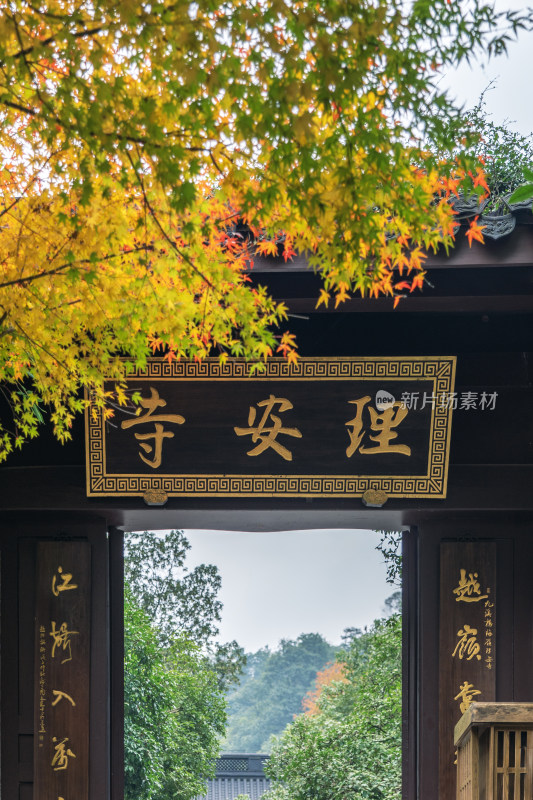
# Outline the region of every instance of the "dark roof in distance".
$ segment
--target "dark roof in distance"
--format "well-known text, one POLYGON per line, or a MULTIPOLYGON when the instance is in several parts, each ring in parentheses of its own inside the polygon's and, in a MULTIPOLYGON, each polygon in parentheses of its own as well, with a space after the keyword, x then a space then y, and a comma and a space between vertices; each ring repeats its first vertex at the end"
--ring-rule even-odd
POLYGON ((270 789, 271 781, 264 774, 263 766, 270 756, 263 754, 252 754, 230 753, 221 755, 216 762, 216 778, 207 781, 206 793, 195 800, 233 800, 239 795, 244 794, 249 796, 250 800, 258 800, 270 789))

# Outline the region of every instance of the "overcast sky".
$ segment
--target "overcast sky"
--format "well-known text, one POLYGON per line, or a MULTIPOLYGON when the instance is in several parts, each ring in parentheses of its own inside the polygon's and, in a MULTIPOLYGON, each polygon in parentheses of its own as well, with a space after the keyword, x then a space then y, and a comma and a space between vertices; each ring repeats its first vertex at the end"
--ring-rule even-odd
MULTIPOLYGON (((267 644, 274 648, 281 638, 294 638, 303 632, 320 632, 332 643, 339 642, 342 631, 347 626, 364 627, 381 614, 384 600, 395 590, 385 582, 385 568, 375 548, 378 536, 370 531, 335 531, 252 533, 188 531, 192 546, 190 565, 205 562, 217 564, 222 576, 223 586, 221 598, 224 604, 221 640, 237 639, 249 652, 267 644)), ((486 94, 486 106, 495 123, 507 121, 523 135, 533 131, 533 108, 532 73, 533 33, 520 34, 519 43, 510 43, 508 56, 462 68, 442 79, 460 105, 474 106, 482 91, 494 80, 496 86, 486 94)), ((523 3, 500 3, 499 8, 523 8, 523 3)))
POLYGON ((220 641, 236 640, 248 651, 254 651, 266 645, 275 648, 281 638, 295 639, 300 633, 319 632, 332 643, 339 643, 344 627, 363 627, 382 615, 383 601, 396 590, 386 583, 383 559, 375 547, 380 537, 376 533, 367 531, 327 530, 323 531, 255 532, 185 531, 192 546, 188 562, 191 566, 201 563, 217 564, 222 577, 222 591, 220 598, 224 604, 220 641))
MULTIPOLYGON (((486 94, 487 108, 495 123, 510 122, 512 127, 524 135, 529 134, 533 131, 533 107, 532 74, 533 32, 520 32, 517 40, 510 43, 508 49, 508 56, 503 56, 487 61, 487 59, 473 63, 470 68, 465 64, 443 78, 443 86, 449 86, 451 95, 457 99, 459 105, 470 107, 476 104, 481 93, 494 81, 496 86, 486 94)), ((514 0, 500 0, 494 5, 501 10, 514 10, 523 11, 527 3, 514 0)))

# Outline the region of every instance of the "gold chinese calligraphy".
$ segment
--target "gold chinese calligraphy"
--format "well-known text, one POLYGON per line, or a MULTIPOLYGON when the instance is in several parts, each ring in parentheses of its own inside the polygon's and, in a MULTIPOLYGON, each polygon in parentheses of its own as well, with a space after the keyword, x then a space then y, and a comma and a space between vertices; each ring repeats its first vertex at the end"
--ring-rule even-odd
POLYGON ((86 542, 39 542, 37 551, 36 621, 35 758, 34 793, 41 800, 57 800, 62 797, 66 800, 88 800, 88 779, 90 651, 90 545, 86 542))

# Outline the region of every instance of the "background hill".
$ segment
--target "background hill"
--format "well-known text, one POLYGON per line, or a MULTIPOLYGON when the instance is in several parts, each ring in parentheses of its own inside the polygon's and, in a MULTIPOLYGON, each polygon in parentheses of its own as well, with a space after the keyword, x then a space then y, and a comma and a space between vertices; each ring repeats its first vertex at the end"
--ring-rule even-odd
POLYGON ((270 737, 281 733, 297 713, 302 713, 302 701, 307 692, 314 687, 317 672, 329 662, 334 661, 336 652, 339 648, 331 645, 318 633, 301 634, 296 640, 282 640, 275 651, 267 647, 247 655, 247 664, 239 685, 228 692, 228 720, 226 738, 222 748, 223 752, 270 752, 270 737))

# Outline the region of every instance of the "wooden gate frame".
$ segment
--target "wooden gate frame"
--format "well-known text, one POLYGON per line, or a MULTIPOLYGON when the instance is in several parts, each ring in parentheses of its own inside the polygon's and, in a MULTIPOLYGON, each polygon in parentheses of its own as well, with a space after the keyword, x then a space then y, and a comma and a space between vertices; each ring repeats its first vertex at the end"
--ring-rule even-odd
POLYGON ((393 313, 391 299, 369 300, 351 299, 338 311, 315 310, 318 282, 301 258, 285 266, 271 259, 258 259, 252 280, 266 284, 276 299, 284 299, 294 317, 289 320, 304 355, 315 356, 457 354, 459 390, 490 385, 498 388, 501 404, 495 417, 467 417, 458 412, 454 418, 447 498, 443 500, 396 499, 379 508, 366 508, 359 498, 332 500, 300 497, 281 499, 227 498, 171 498, 165 507, 147 507, 141 498, 90 498, 86 496, 82 422, 77 423, 72 443, 61 449, 45 432, 0 467, 0 540, 2 581, 1 672, 2 765, 1 788, 7 799, 32 800, 31 728, 33 696, 33 662, 28 653, 28 631, 32 623, 32 553, 39 538, 78 537, 91 543, 93 555, 93 618, 96 622, 93 643, 91 773, 91 800, 121 800, 123 688, 122 530, 179 528, 277 530, 312 528, 353 528, 404 530, 404 710, 403 719, 404 799, 419 800, 438 796, 438 707, 434 691, 440 668, 438 653, 438 568, 441 541, 494 540, 498 549, 498 700, 528 701, 533 697, 530 667, 533 644, 530 621, 533 604, 529 564, 533 563, 533 414, 533 230, 530 224, 519 224, 510 238, 484 246, 459 244, 449 257, 438 254, 427 259, 430 284, 423 295, 407 297, 393 313))

